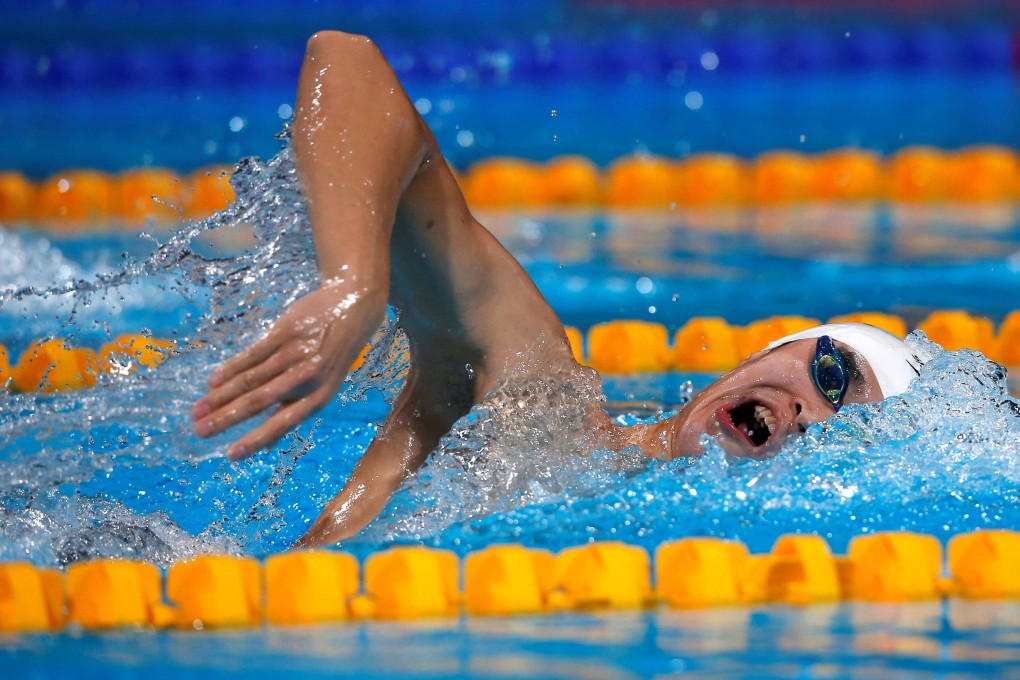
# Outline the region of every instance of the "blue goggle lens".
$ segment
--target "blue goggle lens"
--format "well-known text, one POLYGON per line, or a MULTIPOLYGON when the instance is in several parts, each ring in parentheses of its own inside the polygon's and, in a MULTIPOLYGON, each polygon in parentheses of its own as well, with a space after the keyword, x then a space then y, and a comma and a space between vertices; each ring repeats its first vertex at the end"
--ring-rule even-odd
POLYGON ((816 353, 811 368, 813 382, 822 394, 833 406, 836 412, 840 409, 849 385, 848 372, 843 357, 835 347, 830 337, 823 335, 818 338, 816 346, 816 353))

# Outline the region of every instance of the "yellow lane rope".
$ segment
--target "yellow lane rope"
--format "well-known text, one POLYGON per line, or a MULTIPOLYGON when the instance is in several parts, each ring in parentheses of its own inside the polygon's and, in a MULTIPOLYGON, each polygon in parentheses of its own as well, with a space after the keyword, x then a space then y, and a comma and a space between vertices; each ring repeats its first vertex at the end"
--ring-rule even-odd
MULTIPOLYGON (((749 160, 723 153, 701 153, 681 159, 641 154, 620 158, 602 169, 583 156, 560 156, 543 163, 514 158, 495 157, 479 161, 458 176, 470 206, 483 209, 572 207, 595 208, 651 208, 787 205, 814 202, 852 203, 882 201, 915 204, 961 203, 966 204, 1012 203, 1020 198, 1020 154, 1008 147, 987 145, 948 150, 922 146, 908 147, 884 157, 863 149, 847 148, 810 155, 788 150, 769 151, 749 160)), ((230 166, 211 166, 184 176, 166 168, 144 167, 113 174, 87 169, 68 169, 36 182, 15 171, 0 172, 0 224, 30 223, 68 229, 113 224, 135 227, 142 224, 171 224, 185 218, 202 218, 226 206, 234 197, 229 184, 230 166)))
MULTIPOLYGON (((717 317, 693 317, 672 335, 663 324, 634 320, 619 320, 596 324, 585 333, 574 327, 565 328, 576 360, 606 374, 654 373, 671 371, 720 373, 734 368, 739 360, 783 336, 817 325, 821 320, 798 316, 773 316, 740 327, 717 317)), ((66 339, 41 339, 32 343, 15 362, 5 347, 0 344, 0 390, 51 392, 95 386, 99 374, 126 375, 139 368, 153 368, 178 349, 174 341, 127 333, 95 349, 72 346, 66 339)), ((1020 367, 1020 309, 1008 313, 997 329, 990 319, 959 310, 935 310, 915 326, 946 350, 973 349, 1004 365, 1020 367)), ((907 324, 900 316, 878 312, 862 312, 834 317, 828 322, 857 321, 879 326, 902 338, 909 332, 907 324)))
POLYGON ((553 552, 516 545, 498 545, 478 550, 459 560, 452 552, 422 547, 398 547, 369 555, 361 565, 353 556, 341 552, 302 551, 277 554, 260 561, 248 557, 205 555, 172 564, 164 575, 156 566, 141 561, 103 559, 71 564, 64 572, 17 562, 0 563, 0 632, 59 630, 69 624, 91 630, 131 626, 195 628, 304 624, 366 619, 412 619, 470 615, 535 615, 567 610, 582 611, 664 607, 682 609, 769 604, 805 605, 840 601, 891 602, 934 600, 945 597, 1020 600, 1020 531, 982 530, 953 536, 945 552, 937 537, 911 532, 883 532, 853 537, 844 556, 834 556, 824 538, 813 534, 780 536, 769 554, 752 555, 742 543, 714 538, 686 538, 661 544, 651 557, 643 548, 619 542, 594 542, 553 552))

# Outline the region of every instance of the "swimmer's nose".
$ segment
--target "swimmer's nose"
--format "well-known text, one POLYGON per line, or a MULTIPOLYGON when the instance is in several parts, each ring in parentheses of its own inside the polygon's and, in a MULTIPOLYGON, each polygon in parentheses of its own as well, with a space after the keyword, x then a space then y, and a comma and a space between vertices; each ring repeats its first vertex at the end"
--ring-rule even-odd
POLYGON ((800 397, 795 396, 793 402, 795 431, 801 433, 805 433, 810 426, 823 421, 833 414, 830 408, 828 411, 823 411, 817 406, 800 397))
POLYGON ((805 415, 805 406, 803 401, 799 398, 794 398, 795 422, 796 430, 800 433, 805 433, 809 424, 805 415))

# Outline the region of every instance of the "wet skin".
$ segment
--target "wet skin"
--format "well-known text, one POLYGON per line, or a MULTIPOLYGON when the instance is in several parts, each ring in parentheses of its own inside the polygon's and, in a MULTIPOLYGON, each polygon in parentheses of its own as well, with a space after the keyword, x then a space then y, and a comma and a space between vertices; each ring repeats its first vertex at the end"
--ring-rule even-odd
MULTIPOLYGON (((810 369, 815 353, 816 339, 793 341, 770 351, 761 351, 744 360, 737 368, 724 375, 700 392, 674 417, 663 421, 656 430, 643 435, 645 451, 653 448, 649 439, 659 436, 664 444, 661 455, 673 457, 700 453, 702 436, 712 436, 728 454, 742 457, 764 458, 774 455, 791 435, 804 432, 808 426, 822 421, 834 414, 834 407, 821 393, 812 380, 810 369), (755 434, 748 436, 749 428, 755 434)), ((837 342, 835 347, 846 356, 852 356, 860 368, 860 376, 852 378, 843 404, 882 400, 882 393, 871 367, 848 346, 837 342)))
MULTIPOLYGON (((518 262, 474 219, 433 137, 379 51, 364 37, 326 31, 310 38, 298 86, 292 137, 295 159, 311 223, 321 287, 293 303, 258 341, 221 364, 208 379, 208 391, 193 407, 194 430, 199 437, 210 437, 265 413, 267 418, 231 444, 227 456, 236 461, 267 448, 331 401, 340 388, 349 367, 384 317, 388 304, 396 309, 409 342, 412 365, 399 397, 351 475, 300 541, 305 546, 333 543, 357 533, 383 508, 388 498, 406 476, 420 468, 446 431, 502 381, 577 371, 562 324, 518 262)), ((789 435, 833 413, 808 376, 815 342, 803 341, 753 356, 696 396, 675 418, 631 428, 616 426, 597 403, 590 408, 592 427, 607 448, 637 445, 648 455, 669 458, 700 453, 702 434, 714 436, 734 455, 761 457, 774 453, 789 435), (757 444, 739 430, 756 415, 775 425, 768 439, 757 444)), ((872 376, 852 388, 847 401, 882 398, 872 376)))

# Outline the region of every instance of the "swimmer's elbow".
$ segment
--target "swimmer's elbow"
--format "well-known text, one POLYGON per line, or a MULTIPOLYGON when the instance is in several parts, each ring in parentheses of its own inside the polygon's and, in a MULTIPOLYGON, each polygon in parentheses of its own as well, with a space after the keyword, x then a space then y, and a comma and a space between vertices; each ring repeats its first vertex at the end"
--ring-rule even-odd
POLYGON ((332 59, 358 53, 375 58, 383 59, 381 53, 371 39, 366 36, 331 30, 317 31, 306 42, 306 57, 314 59, 321 58, 332 59))

